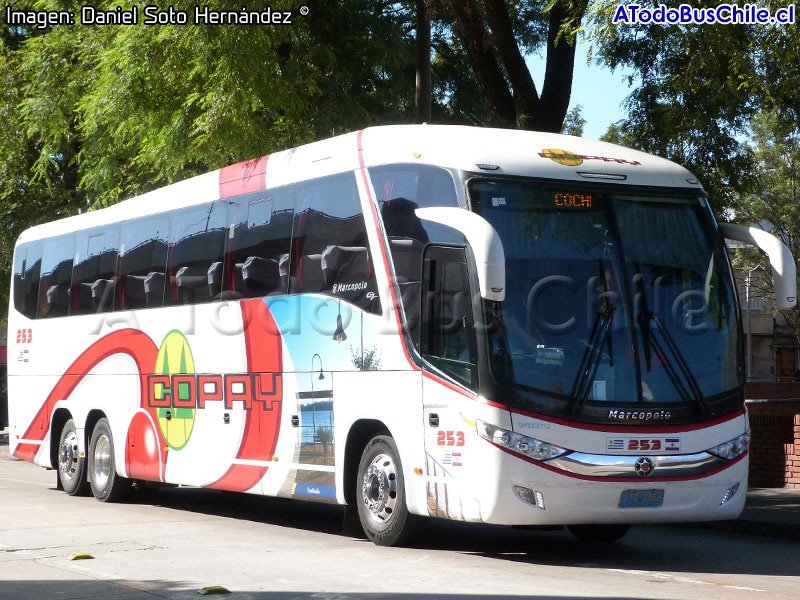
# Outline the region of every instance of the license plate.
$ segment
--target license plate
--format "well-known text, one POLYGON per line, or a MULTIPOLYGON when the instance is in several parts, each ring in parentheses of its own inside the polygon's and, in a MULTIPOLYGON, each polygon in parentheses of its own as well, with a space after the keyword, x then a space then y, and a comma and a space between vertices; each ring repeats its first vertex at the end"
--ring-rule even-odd
POLYGON ((664 495, 664 490, 622 490, 619 504, 621 508, 650 507, 655 507, 663 505, 664 495))

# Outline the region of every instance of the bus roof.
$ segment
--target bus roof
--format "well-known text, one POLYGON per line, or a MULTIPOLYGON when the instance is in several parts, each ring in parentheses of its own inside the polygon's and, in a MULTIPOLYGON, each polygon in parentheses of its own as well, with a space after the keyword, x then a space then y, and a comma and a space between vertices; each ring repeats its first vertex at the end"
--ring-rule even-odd
POLYGON ((22 242, 208 202, 246 191, 256 191, 359 168, 395 163, 419 163, 494 175, 510 175, 589 182, 605 182, 636 186, 682 187, 702 191, 702 187, 688 170, 668 160, 617 145, 573 136, 539 132, 451 125, 393 125, 374 127, 297 147, 220 169, 126 200, 107 208, 32 227, 19 237, 22 242))

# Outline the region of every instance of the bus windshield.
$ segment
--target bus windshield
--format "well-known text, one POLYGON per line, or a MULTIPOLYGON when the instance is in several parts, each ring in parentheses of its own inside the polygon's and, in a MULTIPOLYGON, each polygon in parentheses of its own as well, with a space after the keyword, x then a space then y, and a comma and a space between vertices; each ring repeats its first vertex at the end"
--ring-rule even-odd
POLYGON ((703 408, 705 400, 742 385, 739 324, 732 283, 721 238, 702 197, 624 191, 610 186, 583 186, 516 179, 474 179, 468 185, 472 209, 490 222, 503 240, 506 262, 506 299, 494 307, 494 326, 490 328, 490 365, 493 378, 501 385, 538 391, 571 403, 573 413, 583 406, 691 405, 703 408))

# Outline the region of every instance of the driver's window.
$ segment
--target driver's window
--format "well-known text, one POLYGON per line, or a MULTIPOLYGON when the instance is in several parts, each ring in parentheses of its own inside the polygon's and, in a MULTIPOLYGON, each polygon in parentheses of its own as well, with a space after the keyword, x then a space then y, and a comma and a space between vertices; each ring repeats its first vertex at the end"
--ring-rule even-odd
POLYGON ((471 297, 464 250, 458 248, 430 247, 426 253, 424 264, 423 289, 423 312, 421 350, 423 356, 430 364, 461 383, 474 389, 477 384, 473 319, 471 313, 471 297))

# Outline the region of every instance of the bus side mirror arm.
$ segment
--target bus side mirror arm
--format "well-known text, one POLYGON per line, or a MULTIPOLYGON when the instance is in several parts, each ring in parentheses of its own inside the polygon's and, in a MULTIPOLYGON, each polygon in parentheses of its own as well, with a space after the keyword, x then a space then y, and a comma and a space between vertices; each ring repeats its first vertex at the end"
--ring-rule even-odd
POLYGON ((790 251, 777 237, 758 228, 728 223, 720 223, 719 227, 720 231, 725 238, 745 243, 757 247, 768 256, 773 276, 774 294, 777 309, 789 309, 795 307, 797 300, 797 288, 796 265, 790 251))
POLYGON ((451 207, 431 207, 416 209, 415 213, 419 219, 435 222, 458 229, 467 239, 475 258, 481 297, 490 301, 503 301, 505 297, 505 259, 503 245, 497 232, 487 221, 480 216, 464 209, 451 207))

